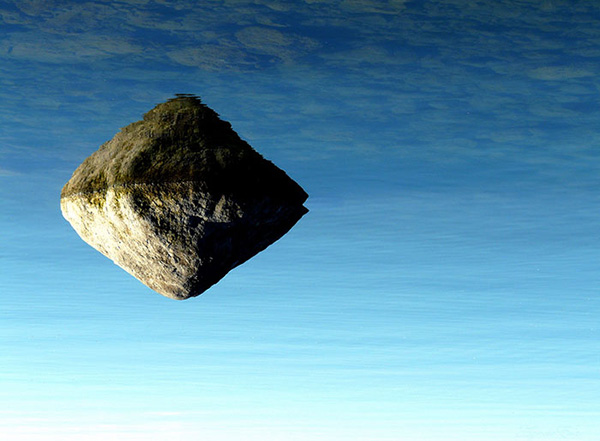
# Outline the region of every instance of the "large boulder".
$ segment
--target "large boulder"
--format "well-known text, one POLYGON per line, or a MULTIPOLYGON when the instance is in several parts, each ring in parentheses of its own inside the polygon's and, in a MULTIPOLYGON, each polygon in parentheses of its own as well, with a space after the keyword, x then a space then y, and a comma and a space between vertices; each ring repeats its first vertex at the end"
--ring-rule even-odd
POLYGON ((174 299, 185 299, 199 295, 226 275, 229 271, 252 257, 279 239, 308 211, 303 205, 307 197, 305 191, 284 172, 255 151, 232 130, 231 126, 193 95, 179 95, 145 114, 143 120, 128 125, 102 146, 79 166, 61 192, 61 211, 81 238, 156 292, 174 299))

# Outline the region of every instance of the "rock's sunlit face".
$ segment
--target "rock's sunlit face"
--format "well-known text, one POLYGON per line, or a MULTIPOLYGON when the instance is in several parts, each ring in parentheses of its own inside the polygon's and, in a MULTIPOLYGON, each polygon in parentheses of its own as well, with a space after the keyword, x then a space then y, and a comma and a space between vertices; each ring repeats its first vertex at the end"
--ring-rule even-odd
POLYGON ((265 159, 238 137, 229 124, 219 119, 216 113, 202 104, 198 98, 186 96, 173 99, 156 107, 146 114, 142 121, 129 125, 82 163, 62 190, 61 207, 64 216, 84 240, 155 291, 168 297, 180 300, 199 295, 223 277, 228 271, 247 260, 277 240, 291 228, 307 211, 303 204, 307 197, 306 193, 281 170, 265 159))

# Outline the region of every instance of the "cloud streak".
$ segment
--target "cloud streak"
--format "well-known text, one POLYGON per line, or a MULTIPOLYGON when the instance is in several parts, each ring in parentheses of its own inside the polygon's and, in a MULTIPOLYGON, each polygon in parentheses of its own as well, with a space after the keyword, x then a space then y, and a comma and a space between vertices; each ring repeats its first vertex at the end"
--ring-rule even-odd
POLYGON ((18 176, 20 173, 0 167, 0 178, 5 177, 7 177, 18 176))

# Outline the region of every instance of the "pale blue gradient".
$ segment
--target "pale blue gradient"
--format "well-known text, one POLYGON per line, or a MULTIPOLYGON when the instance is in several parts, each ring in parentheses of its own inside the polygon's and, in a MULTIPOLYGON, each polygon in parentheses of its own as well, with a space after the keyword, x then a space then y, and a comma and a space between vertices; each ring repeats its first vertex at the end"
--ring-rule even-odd
POLYGON ((283 2, 274 0, 168 1, 141 0, 92 2, 20 0, 0 3, 0 439, 35 441, 94 440, 321 441, 596 441, 600 432, 600 281, 598 224, 600 175, 599 130, 600 5, 586 1, 348 0, 283 2), (309 192, 308 213, 283 239, 231 273, 202 296, 179 303, 157 295, 81 241, 59 212, 59 191, 79 163, 119 130, 159 103, 181 92, 198 94, 260 152, 290 174, 309 192))

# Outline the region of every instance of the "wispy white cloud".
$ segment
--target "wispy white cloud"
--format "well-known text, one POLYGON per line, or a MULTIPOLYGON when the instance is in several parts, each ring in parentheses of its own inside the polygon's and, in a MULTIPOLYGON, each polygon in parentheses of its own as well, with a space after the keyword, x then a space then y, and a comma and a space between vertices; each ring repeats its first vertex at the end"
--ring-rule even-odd
POLYGON ((83 35, 75 37, 69 37, 57 35, 48 35, 43 38, 37 38, 34 34, 28 33, 12 34, 9 38, 0 42, 0 56, 16 59, 48 63, 84 63, 88 61, 109 58, 113 56, 126 55, 141 53, 144 49, 139 45, 135 44, 122 37, 95 35, 83 35))
POLYGON ((168 57, 173 61, 182 65, 196 67, 203 70, 212 71, 221 71, 225 70, 234 71, 241 71, 255 68, 259 66, 260 60, 251 54, 246 53, 238 47, 225 42, 221 43, 201 44, 197 46, 174 49, 167 52, 168 57))
POLYGON ((8 177, 17 176, 21 173, 15 172, 17 171, 10 170, 0 167, 0 177, 8 177))
POLYGON ((556 81, 568 80, 577 78, 592 77, 596 75, 593 71, 587 69, 570 66, 546 66, 542 67, 536 68, 528 72, 528 74, 531 78, 543 80, 556 81))
POLYGON ((256 51, 263 54, 276 56, 284 60, 289 60, 301 55, 305 52, 319 47, 318 42, 313 39, 285 32, 274 28, 254 26, 250 26, 242 29, 235 34, 238 41, 249 51, 256 51))

